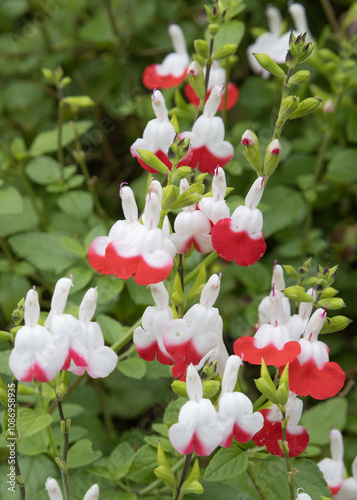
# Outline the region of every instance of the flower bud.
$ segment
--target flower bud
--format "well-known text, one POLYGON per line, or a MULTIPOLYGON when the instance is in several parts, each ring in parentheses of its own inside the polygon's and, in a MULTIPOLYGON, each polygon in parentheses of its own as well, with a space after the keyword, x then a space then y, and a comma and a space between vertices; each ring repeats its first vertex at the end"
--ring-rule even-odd
POLYGON ((243 153, 251 165, 254 170, 260 175, 262 167, 262 160, 259 143, 258 139, 254 132, 250 129, 249 129, 244 132, 241 141, 242 146, 243 144, 243 153))
POLYGON ((209 24, 208 28, 211 35, 212 36, 214 37, 217 33, 219 29, 219 25, 217 24, 209 24))
POLYGON ((281 147, 280 143, 278 139, 274 139, 268 146, 266 152, 264 163, 264 170, 263 168, 264 173, 267 177, 271 176, 277 167, 280 160, 281 151, 281 147))
POLYGON ((322 101, 322 99, 317 97, 311 97, 306 99, 305 99, 299 103, 297 109, 289 116, 289 120, 299 118, 307 115, 315 111, 322 101))
POLYGON ((276 392, 278 401, 280 405, 286 405, 287 402, 289 398, 289 362, 285 367, 281 375, 279 386, 276 392))
POLYGON ((260 65, 266 70, 273 75, 279 78, 283 79, 285 78, 285 74, 283 70, 266 54, 260 53, 254 53, 253 55, 257 60, 260 65))
MULTIPOLYGON (((194 41, 194 46, 196 53, 205 59, 209 59, 210 55, 208 42, 204 40, 200 39, 194 41)), ((190 67, 192 64, 191 62, 191 64, 190 67)))
POLYGON ((307 70, 301 70, 291 76, 289 80, 290 85, 294 84, 298 84, 302 83, 310 78, 310 72, 307 70))
POLYGON ((265 363, 262 358, 261 373, 261 377, 254 381, 259 391, 273 403, 276 404, 278 403, 277 395, 275 386, 270 376, 269 372, 265 363))
POLYGON ((278 120, 280 120, 284 121, 288 119, 297 109, 299 104, 300 99, 298 97, 294 96, 291 95, 283 99, 280 109, 278 120))
POLYGON ((197 61, 193 61, 190 65, 188 69, 187 74, 189 78, 189 83, 195 92, 199 99, 204 99, 206 90, 205 86, 203 70, 199 63, 197 61))
POLYGON ((63 498, 62 493, 59 486, 57 482, 54 478, 49 478, 46 480, 45 487, 49 496, 50 500, 62 500, 63 498))
POLYGON ((83 500, 98 500, 99 496, 99 488, 98 484, 95 484, 91 486, 83 498, 83 500))
POLYGON ((213 54, 213 59, 217 60, 224 59, 225 59, 231 56, 235 53, 237 49, 237 45, 235 44, 229 43, 224 45, 213 54))

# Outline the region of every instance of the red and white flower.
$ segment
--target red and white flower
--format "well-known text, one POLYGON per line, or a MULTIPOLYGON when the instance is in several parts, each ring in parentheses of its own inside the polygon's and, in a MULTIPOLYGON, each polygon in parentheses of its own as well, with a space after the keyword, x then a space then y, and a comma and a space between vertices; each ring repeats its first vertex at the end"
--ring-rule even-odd
POLYGON ((138 327, 134 330, 133 340, 138 354, 144 359, 151 362, 156 356, 158 361, 163 364, 173 364, 175 360, 172 357, 166 350, 162 339, 165 326, 169 321, 173 319, 173 314, 169 304, 169 296, 163 283, 150 285, 151 292, 156 306, 151 306, 145 309, 142 319, 142 326, 138 327))
MULTIPOLYGON (((210 72, 207 90, 206 101, 208 99, 212 89, 214 86, 218 85, 222 87, 226 82, 226 71, 224 67, 220 66, 218 61, 214 60, 210 70, 210 72)), ((228 110, 232 108, 236 103, 238 99, 239 95, 239 91, 236 85, 231 82, 229 82, 219 105, 218 110, 219 111, 223 110, 224 107, 225 95, 227 92, 227 96, 226 109, 228 110)), ((188 101, 198 107, 200 103, 200 99, 197 96, 194 90, 188 82, 184 89, 185 95, 188 101)), ((204 68, 204 73, 206 73, 206 68, 204 68)))
MULTIPOLYGON (((183 208, 182 210, 177 216, 174 223, 174 231, 170 237, 176 248, 177 253, 184 254, 190 250, 192 245, 199 253, 208 253, 213 250, 210 233, 211 231, 211 223, 203 211, 197 209, 196 204, 183 208)), ((182 193, 188 189, 189 185, 187 179, 182 179, 180 183, 180 193, 182 193)))
POLYGON ((317 464, 323 474, 329 488, 334 496, 341 488, 343 484, 345 469, 343 458, 344 453, 342 433, 336 429, 332 429, 330 432, 330 442, 331 458, 325 458, 318 462, 317 464))
POLYGON ((53 379, 62 367, 66 357, 66 351, 57 337, 53 337, 47 328, 38 324, 40 312, 37 292, 32 288, 26 295, 24 307, 24 319, 25 325, 18 330, 15 339, 15 343, 9 359, 9 366, 14 375, 18 380, 26 382, 31 382, 35 379, 40 382, 47 382, 53 379))
MULTIPOLYGON (((63 500, 62 492, 57 482, 54 478, 49 477, 46 481, 45 488, 48 494, 50 500, 63 500)), ((89 489, 84 496, 82 500, 99 500, 99 487, 96 483, 89 488, 89 489)))
POLYGON ((243 362, 240 357, 232 355, 227 361, 222 381, 222 389, 219 401, 219 419, 224 428, 224 436, 220 445, 227 448, 231 446, 233 438, 237 441, 242 443, 246 443, 263 427, 264 419, 262 415, 258 412, 253 413, 253 405, 247 396, 240 392, 233 392, 236 382, 239 368, 243 362))
POLYGON ((222 118, 215 116, 222 97, 223 86, 215 85, 204 107, 203 115, 199 117, 194 124, 191 132, 187 131, 180 134, 180 139, 190 139, 190 144, 192 153, 192 157, 186 164, 192 168, 198 167, 200 172, 213 174, 217 166, 224 167, 234 155, 234 148, 229 142, 224 140, 225 132, 225 128, 222 118))
MULTIPOLYGON (((302 453, 308 445, 309 440, 309 436, 305 428, 298 425, 300 419, 302 414, 303 407, 303 403, 294 393, 290 392, 289 399, 285 406, 287 419, 286 438, 289 450, 289 456, 293 457, 302 453)), ((277 405, 273 405, 271 409, 264 409, 260 411, 264 418, 264 426, 253 438, 254 443, 260 446, 266 446, 268 452, 274 455, 284 456, 279 444, 282 440, 282 414, 277 405)))
POLYGON ((225 174, 223 168, 218 166, 215 170, 214 176, 212 182, 212 197, 203 197, 200 201, 198 205, 200 210, 205 214, 212 224, 212 225, 216 224, 220 220, 229 217, 230 213, 229 208, 224 198, 225 198, 227 188, 225 174))
POLYGON ((160 89, 165 89, 177 86, 186 78, 187 70, 189 63, 189 56, 187 51, 185 38, 181 28, 175 24, 170 24, 168 30, 174 48, 174 52, 167 55, 164 59, 161 64, 154 64, 147 67, 143 73, 143 83, 145 87, 152 90, 157 88, 160 89))
POLYGON ((238 265, 247 266, 251 265, 261 258, 266 249, 266 245, 262 231, 263 223, 263 215, 257 207, 261 199, 264 188, 264 178, 258 177, 251 187, 245 199, 245 205, 238 206, 230 218, 225 218, 218 221, 212 229, 212 243, 214 248, 221 257, 228 261, 235 261, 238 265))
POLYGON ((334 500, 353 500, 357 498, 357 455, 352 464, 352 477, 349 477, 343 481, 342 487, 334 497, 334 500))
POLYGON ((325 343, 318 340, 318 334, 323 326, 326 315, 326 311, 320 308, 311 317, 306 327, 303 337, 299 342, 301 348, 301 352, 293 362, 289 365, 289 386, 291 390, 301 396, 311 395, 314 399, 324 399, 335 396, 342 389, 345 379, 345 374, 341 368, 337 363, 329 361, 329 351, 328 347, 325 343))
POLYGON ((90 264, 100 272, 103 268, 106 274, 112 274, 122 279, 128 279, 133 276, 137 284, 147 285, 163 281, 170 273, 173 266, 173 258, 176 254, 176 250, 170 238, 165 223, 162 230, 157 227, 160 219, 162 188, 160 183, 155 180, 151 182, 150 189, 146 201, 142 225, 137 219, 137 210, 135 202, 130 195, 130 207, 126 202, 126 198, 123 199, 123 191, 131 189, 127 187, 121 190, 125 221, 118 221, 112 228, 107 237, 99 237, 94 240, 88 250, 88 259, 90 264))
POLYGON ((283 323, 283 317, 282 294, 273 288, 270 297, 270 322, 264 324, 259 327, 254 337, 246 336, 241 337, 234 343, 234 352, 248 362, 252 364, 261 364, 262 358, 267 365, 272 365, 278 367, 292 362, 300 352, 300 346, 298 342, 292 340, 288 329, 283 323))
MULTIPOLYGON (((157 171, 145 163, 141 158, 137 150, 147 150, 153 153, 171 170, 172 165, 168 157, 169 146, 173 143, 176 133, 174 127, 168 117, 168 113, 163 95, 159 90, 154 90, 152 97, 152 105, 156 118, 149 121, 143 132, 143 137, 136 140, 132 145, 130 149, 131 155, 136 158, 143 168, 150 172, 157 173, 157 171)), ((191 155, 190 150, 188 154, 179 164, 179 166, 188 164, 187 162, 191 155)))
POLYGON ((223 322, 218 310, 213 305, 218 296, 220 287, 220 279, 218 275, 214 274, 210 278, 202 291, 199 303, 192 306, 186 313, 183 318, 173 319, 165 325, 163 337, 164 345, 167 351, 175 360, 184 362, 187 366, 191 363, 197 365, 207 353, 217 346, 218 342, 222 335, 223 327, 223 322))
POLYGON ((190 400, 183 405, 179 413, 178 422, 170 427, 169 432, 169 438, 172 445, 179 453, 187 455, 192 452, 200 456, 209 456, 219 444, 223 438, 224 430, 222 424, 219 422, 218 415, 211 401, 202 397, 203 392, 201 379, 191 363, 187 370, 187 392, 190 400))
POLYGON ((106 377, 115 369, 118 359, 116 353, 109 347, 104 345, 104 340, 102 331, 98 323, 91 320, 95 312, 98 298, 98 293, 96 288, 90 288, 83 297, 79 310, 79 321, 82 328, 82 343, 88 352, 87 357, 87 366, 76 366, 72 359, 68 370, 77 375, 81 375, 86 371, 91 378, 102 378, 106 377))

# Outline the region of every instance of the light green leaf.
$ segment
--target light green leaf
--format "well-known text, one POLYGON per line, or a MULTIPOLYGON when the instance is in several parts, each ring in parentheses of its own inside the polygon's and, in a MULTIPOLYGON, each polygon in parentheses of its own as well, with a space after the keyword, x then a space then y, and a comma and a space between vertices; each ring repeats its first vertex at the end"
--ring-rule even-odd
POLYGON ((23 197, 23 211, 19 214, 0 214, 0 236, 7 236, 23 231, 27 231, 35 228, 38 224, 38 217, 28 197, 23 197))
POLYGON ((10 186, 5 188, 0 189, 0 215, 7 215, 20 214, 23 210, 23 199, 19 191, 13 186, 10 186))
POLYGON ((148 445, 143 445, 136 453, 131 464, 128 475, 127 474, 128 479, 142 483, 149 482, 155 480, 155 476, 153 472, 154 469, 157 465, 157 455, 156 451, 152 447, 148 445))
POLYGON ((100 450, 94 451, 92 449, 92 442, 88 439, 82 439, 74 444, 69 450, 67 464, 68 468, 76 468, 88 465, 92 463, 96 460, 101 457, 102 454, 100 450))
POLYGON ((112 345, 116 341, 122 336, 124 335, 126 328, 121 325, 120 322, 107 315, 101 314, 96 319, 101 328, 105 341, 112 345))
POLYGON ((232 20, 221 25, 219 30, 215 37, 214 44, 214 49, 215 51, 219 49, 227 43, 239 45, 243 37, 245 29, 245 25, 242 21, 232 20))
POLYGON ((263 214, 264 221, 263 228, 264 237, 270 236, 280 230, 295 224, 299 224, 304 214, 304 202, 300 193, 290 188, 282 186, 274 186, 264 192, 263 199, 264 205, 269 207, 263 214), (284 210, 280 209, 284 206, 284 210))
POLYGON ((17 421, 17 425, 19 433, 21 437, 26 437, 31 436, 37 433, 43 429, 47 427, 52 423, 53 419, 52 415, 46 413, 44 414, 41 410, 37 410, 25 408, 19 411, 17 421))
POLYGON ((98 303, 100 304, 108 302, 117 299, 119 294, 123 290, 125 282, 113 276, 101 276, 98 280, 97 284, 98 290, 98 303))
POLYGON ((123 361, 120 361, 117 365, 118 370, 126 376, 131 378, 138 379, 143 378, 146 372, 146 367, 145 363, 142 359, 138 358, 130 358, 123 361))
POLYGON ((329 163, 327 170, 326 177, 327 180, 332 181, 336 183, 348 183, 353 182, 357 180, 357 170, 356 166, 357 148, 346 148, 335 154, 329 163))
POLYGON ((236 478, 246 470, 249 464, 248 456, 247 453, 239 449, 237 445, 233 444, 229 449, 222 448, 216 453, 210 462, 205 473, 205 480, 212 481, 224 481, 236 478))
POLYGON ((85 256, 85 252, 83 247, 80 242, 76 239, 68 236, 65 236, 61 238, 61 242, 64 247, 68 250, 72 252, 76 255, 81 257, 85 256))
POLYGON ((38 156, 30 161, 25 168, 25 172, 30 179, 40 185, 44 185, 61 180, 61 167, 59 163, 52 158, 48 156, 38 156))
MULTIPOLYGON (((37 156, 42 155, 45 153, 51 153, 57 150, 58 144, 58 128, 56 127, 49 131, 40 133, 34 140, 29 151, 32 156, 37 156)), ((74 141, 75 137, 75 132, 72 123, 68 122, 63 125, 62 130, 62 148, 74 141)), ((77 122, 78 134, 81 136, 92 127, 93 123, 92 121, 85 120, 77 122)))
POLYGON ((329 443, 329 433, 332 428, 343 430, 346 424, 348 403, 346 399, 342 398, 334 398, 320 403, 311 408, 304 411, 301 421, 301 425, 305 427, 310 437, 310 444, 325 445, 329 443))
POLYGON ((60 196, 57 201, 57 203, 62 212, 73 217, 84 220, 88 218, 91 214, 93 210, 94 205, 92 195, 87 192, 78 190, 74 190, 60 196))
POLYGON ((40 270, 54 272, 57 274, 61 274, 67 269, 76 261, 77 257, 62 246, 60 236, 50 233, 46 233, 28 232, 28 233, 12 236, 9 240, 11 246, 16 255, 20 257, 25 258, 40 270))
POLYGON ((74 287, 70 289, 70 294, 74 294, 86 287, 89 283, 94 275, 94 271, 91 269, 75 266, 77 267, 72 267, 68 270, 68 274, 71 274, 73 277, 73 283, 74 287))

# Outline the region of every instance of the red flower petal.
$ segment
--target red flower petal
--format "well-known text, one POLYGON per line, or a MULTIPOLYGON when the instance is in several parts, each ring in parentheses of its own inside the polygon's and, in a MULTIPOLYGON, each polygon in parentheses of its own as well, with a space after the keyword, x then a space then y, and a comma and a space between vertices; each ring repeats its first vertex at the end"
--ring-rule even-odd
MULTIPOLYGON (((227 91, 228 95, 227 100, 227 110, 231 109, 236 103, 238 99, 239 95, 239 90, 236 85, 230 82, 227 87, 227 91)), ((197 107, 199 106, 200 101, 195 92, 189 83, 187 83, 184 89, 185 96, 189 102, 197 107)), ((222 111, 224 106, 224 96, 222 96, 221 102, 218 108, 218 111, 222 111)), ((205 103, 209 97, 211 90, 210 89, 207 93, 205 103)))
POLYGON ((157 73, 158 64, 154 64, 149 66, 144 70, 142 80, 145 87, 152 90, 157 89, 167 89, 179 85, 185 78, 187 74, 187 69, 178 77, 171 75, 161 75, 157 73))
MULTIPOLYGON (((259 446, 263 446, 266 445, 268 452, 274 455, 284 457, 283 453, 278 443, 279 440, 282 440, 282 429, 280 421, 271 421, 267 418, 271 410, 269 409, 264 409, 260 411, 264 417, 264 426, 253 438, 254 443, 259 446)), ((309 440, 309 436, 305 428, 301 426, 294 426, 292 433, 288 428, 286 434, 286 439, 288 443, 289 451, 289 457, 293 457, 302 453, 307 447, 309 440)))
POLYGON ((211 454, 213 450, 209 447, 208 447, 199 439, 195 433, 194 433, 190 441, 183 450, 179 450, 180 452, 181 453, 186 455, 192 452, 193 451, 196 455, 201 456, 207 456, 211 454))
POLYGON ((78 353, 70 347, 68 353, 62 368, 62 370, 66 370, 69 368, 71 360, 73 360, 74 364, 78 367, 87 367, 88 365, 87 361, 78 353))
POLYGON ((169 344, 164 336, 164 345, 168 353, 176 360, 180 360, 184 362, 187 366, 191 363, 196 366, 201 360, 206 353, 205 352, 201 353, 198 351, 192 339, 189 339, 188 341, 177 344, 169 344))
POLYGON ((158 361, 162 364, 167 365, 173 365, 173 360, 171 356, 169 356, 161 351, 156 340, 149 345, 145 347, 139 348, 136 345, 136 350, 141 358, 147 361, 153 361, 156 355, 158 361))
POLYGON ((133 276, 136 271, 140 259, 140 255, 135 255, 128 257, 124 257, 117 252, 119 248, 122 240, 115 240, 107 246, 105 257, 107 268, 110 269, 112 274, 121 279, 128 279, 133 276))
POLYGON ((213 227, 211 232, 212 238, 212 244, 214 248, 221 257, 228 261, 234 261, 239 265, 244 266, 248 266, 253 264, 257 261, 264 255, 266 249, 266 245, 263 234, 258 239, 254 239, 249 235, 247 231, 232 231, 231 226, 232 219, 226 218, 218 221, 213 227))
MULTIPOLYGON (((287 342, 280 351, 274 344, 269 344, 264 347, 259 347, 255 338, 248 336, 243 336, 234 342, 234 350, 235 354, 251 364, 256 364, 260 365, 263 357, 266 364, 278 367, 292 362, 297 357, 301 350, 300 344, 298 342, 294 341, 287 342)), ((291 390, 295 392, 294 390, 290 387, 291 390)))
POLYGON ((202 146, 198 148, 191 147, 192 153, 192 157, 188 163, 186 164, 192 168, 196 168, 198 164, 198 168, 200 172, 205 173, 214 174, 215 170, 218 166, 224 167, 230 160, 233 156, 233 154, 227 157, 218 157, 212 154, 206 146, 202 146))
MULTIPOLYGON (((319 368, 313 359, 312 359, 301 365, 297 358, 289 367, 289 386, 290 390, 301 396, 305 396, 310 395, 315 399, 321 400, 335 396, 343 387, 345 380, 345 374, 340 366, 334 362, 328 362, 319 368)), ((279 370, 282 372, 282 368, 279 370)))
POLYGON ((184 362, 183 360, 180 360, 176 362, 172 368, 172 374, 174 378, 178 378, 183 381, 186 381, 187 366, 184 362))
POLYGON ((89 247, 88 252, 88 260, 90 265, 96 270, 102 274, 111 274, 111 269, 108 268, 107 262, 105 258, 105 254, 106 248, 109 242, 109 238, 104 236, 95 238, 89 247))
POLYGON ((173 266, 173 260, 168 253, 162 250, 158 250, 155 252, 147 256, 140 258, 136 269, 134 275, 134 279, 137 284, 146 286, 147 285, 157 283, 162 281, 167 278, 171 271, 173 266), (161 267, 157 266, 156 263, 161 259, 161 267))
POLYGON ((50 379, 42 368, 39 364, 35 362, 28 370, 21 379, 21 381, 26 382, 31 382, 35 379, 39 382, 48 382, 50 379))

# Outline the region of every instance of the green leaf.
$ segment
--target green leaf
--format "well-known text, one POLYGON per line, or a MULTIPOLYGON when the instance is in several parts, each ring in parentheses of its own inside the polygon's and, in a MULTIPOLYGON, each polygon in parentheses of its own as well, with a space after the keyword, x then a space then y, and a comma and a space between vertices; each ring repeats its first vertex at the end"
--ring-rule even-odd
POLYGON ((99 458, 102 454, 100 450, 94 451, 92 449, 92 442, 88 439, 82 439, 71 446, 68 453, 68 457, 67 464, 68 468, 76 468, 88 465, 92 463, 99 458))
POLYGON ((86 253, 83 247, 80 242, 76 239, 68 236, 65 236, 61 238, 61 242, 64 247, 76 255, 82 257, 86 255, 86 253))
POLYGON ((135 283, 135 282, 132 278, 126 282, 126 286, 130 296, 131 300, 137 305, 144 305, 148 306, 153 304, 153 299, 149 287, 144 287, 135 283))
POLYGON ((124 335, 126 328, 121 325, 120 322, 107 315, 102 314, 98 315, 96 319, 100 326, 102 330, 103 335, 106 342, 112 344, 116 341, 122 336, 124 335))
MULTIPOLYGON (((288 486, 285 459, 278 457, 269 457, 268 459, 261 461, 256 475, 257 483, 265 493, 268 498, 274 498, 274 500, 286 500, 290 497, 288 486)), ((321 495, 329 495, 330 491, 326 484, 321 471, 315 463, 307 459, 296 459, 291 461, 291 466, 297 469, 294 479, 294 485, 296 489, 301 488, 309 494, 312 500, 321 500, 321 495)))
POLYGON ((48 156, 38 156, 30 161, 25 168, 25 172, 28 177, 34 182, 41 185, 46 185, 52 182, 61 181, 61 167, 59 163, 52 158, 48 156))
MULTIPOLYGON (((0 308, 5 316, 10 320, 12 313, 16 304, 21 298, 25 296, 27 292, 31 287, 30 281, 26 278, 13 273, 0 273, 0 308)), ((0 366, 0 370, 4 367, 0 366)))
MULTIPOLYGON (((56 127, 49 131, 40 133, 34 140, 29 151, 32 156, 37 156, 42 155, 45 153, 51 153, 57 150, 58 146, 58 128, 56 127)), ((62 148, 74 141, 75 137, 75 132, 73 126, 69 121, 62 126, 62 148)), ((77 122, 78 134, 81 136, 92 127, 93 123, 92 121, 85 120, 77 122)))
POLYGON ((98 304, 102 304, 118 298, 118 296, 124 287, 125 281, 112 276, 102 276, 97 280, 98 294, 98 304))
POLYGON ((77 267, 72 267, 68 270, 68 274, 71 274, 73 277, 73 287, 70 291, 70 295, 75 294, 79 291, 86 287, 90 282, 94 275, 94 271, 91 269, 75 266, 77 267))
POLYGON ((221 25, 218 32, 215 37, 214 42, 214 49, 217 50, 223 46, 228 43, 232 43, 238 45, 239 45, 244 35, 245 30, 245 26, 243 22, 236 20, 231 20, 233 21, 226 22, 221 25))
POLYGON ((62 212, 66 214, 79 219, 85 220, 91 215, 94 206, 93 201, 92 195, 88 192, 77 190, 72 191, 62 195, 58 198, 57 203, 62 212))
POLYGON ((264 205, 270 207, 263 213, 264 223, 263 229, 265 238, 266 237, 270 236, 280 230, 295 224, 299 224, 304 215, 305 208, 305 204, 300 193, 290 188, 283 186, 273 186, 264 192, 263 199, 264 205), (280 210, 283 205, 284 210, 280 210))
POLYGON ((19 411, 17 421, 17 426, 19 433, 20 437, 26 437, 31 436, 37 433, 43 429, 47 427, 52 423, 53 419, 52 415, 46 413, 44 414, 41 410, 37 410, 25 408, 19 411))
POLYGON ((239 449, 237 445, 233 444, 229 449, 222 448, 216 453, 210 462, 205 473, 205 480, 212 481, 224 481, 236 478, 246 470, 249 464, 248 456, 247 453, 239 449))
POLYGON ((130 358, 123 361, 118 362, 117 366, 118 370, 128 377, 136 379, 140 379, 143 378, 146 372, 146 366, 143 360, 139 358, 130 358))
POLYGON ((22 231, 27 231, 35 228, 38 224, 38 216, 34 209, 32 204, 28 197, 23 197, 23 211, 19 214, 0 214, 0 237, 8 236, 22 231))
POLYGON ((40 432, 33 435, 26 437, 22 438, 19 444, 18 450, 21 454, 31 456, 35 456, 46 452, 48 448, 48 439, 45 433, 40 432))
POLYGON ((304 411, 301 421, 301 425, 305 427, 310 436, 310 444, 325 445, 329 443, 329 433, 332 427, 342 431, 346 424, 348 403, 346 399, 342 398, 337 398, 322 402, 311 408, 304 411))
POLYGON ((10 186, 5 188, 0 189, 0 215, 7 215, 20 214, 23 210, 23 199, 19 191, 13 186, 10 186))
POLYGON ((326 177, 327 180, 332 181, 336 183, 348 183, 353 182, 357 180, 357 173, 356 162, 357 148, 344 148, 344 149, 335 154, 329 163, 327 170, 326 177))
POLYGON ((139 448, 134 457, 130 467, 129 472, 127 476, 129 480, 136 481, 140 483, 150 482, 156 479, 153 471, 157 465, 157 456, 156 451, 152 447, 148 445, 144 445, 143 447, 139 448))
POLYGON ((76 261, 77 257, 67 250, 62 247, 60 236, 50 233, 46 233, 28 232, 28 233, 12 236, 9 240, 11 246, 16 255, 20 257, 25 258, 40 270, 53 272, 57 274, 61 274, 67 269, 76 261))

